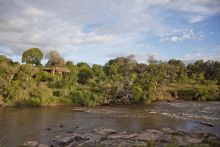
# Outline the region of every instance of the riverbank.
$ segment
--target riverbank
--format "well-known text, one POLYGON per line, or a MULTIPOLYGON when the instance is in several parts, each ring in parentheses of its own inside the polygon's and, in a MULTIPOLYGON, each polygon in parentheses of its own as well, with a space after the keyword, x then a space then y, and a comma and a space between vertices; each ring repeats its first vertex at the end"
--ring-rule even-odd
POLYGON ((109 106, 119 106, 134 105, 149 104, 159 102, 169 102, 169 103, 181 101, 192 102, 190 101, 197 102, 220 102, 220 99, 206 100, 205 101, 201 100, 194 100, 191 95, 191 97, 182 98, 179 96, 176 98, 159 98, 152 101, 147 101, 140 103, 107 103, 95 105, 83 105, 72 103, 63 103, 59 102, 55 103, 51 103, 43 104, 35 103, 35 101, 29 101, 29 100, 22 102, 24 104, 16 104, 18 105, 10 104, 0 103, 0 108, 3 107, 21 108, 42 108, 59 107, 75 107, 72 109, 80 109, 84 107, 92 107, 109 106))
POLYGON ((220 146, 220 138, 210 134, 202 133, 203 134, 190 133, 190 134, 183 131, 169 128, 164 128, 160 130, 155 130, 149 129, 137 132, 130 132, 122 131, 124 132, 119 132, 115 130, 107 128, 96 128, 98 129, 93 129, 92 133, 87 133, 85 132, 73 134, 74 135, 63 137, 65 136, 58 136, 54 137, 49 145, 43 145, 36 141, 27 141, 20 146, 25 147, 44 147, 48 146, 59 147, 77 147, 81 146, 86 147, 95 147, 99 146, 110 147, 123 147, 143 146, 152 147, 159 146, 157 147, 174 146, 176 147, 181 146, 204 146, 209 147, 216 146, 220 146))

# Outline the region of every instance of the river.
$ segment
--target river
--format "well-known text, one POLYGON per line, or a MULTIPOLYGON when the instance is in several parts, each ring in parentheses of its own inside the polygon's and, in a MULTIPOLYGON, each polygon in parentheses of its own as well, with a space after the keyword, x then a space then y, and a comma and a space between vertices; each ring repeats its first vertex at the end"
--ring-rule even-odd
POLYGON ((73 110, 73 107, 27 108, 0 108, 0 146, 3 145, 7 147, 12 147, 22 143, 28 140, 36 140, 42 143, 49 144, 52 138, 58 135, 67 136, 77 132, 89 132, 93 129, 101 127, 110 128, 120 131, 140 131, 146 129, 159 129, 169 127, 195 133, 210 133, 220 137, 220 102, 206 102, 184 101, 175 101, 173 102, 155 102, 151 104, 130 105, 120 106, 111 106, 89 107, 80 107, 80 111, 73 110))

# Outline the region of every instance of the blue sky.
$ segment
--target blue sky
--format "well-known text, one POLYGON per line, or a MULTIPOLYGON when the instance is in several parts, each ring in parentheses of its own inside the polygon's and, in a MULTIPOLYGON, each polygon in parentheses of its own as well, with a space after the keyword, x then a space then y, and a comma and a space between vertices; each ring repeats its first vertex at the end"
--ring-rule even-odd
POLYGON ((0 53, 9 57, 17 61, 21 61, 20 57, 25 49, 36 47, 41 48, 45 54, 51 50, 57 50, 66 60, 70 60, 74 62, 86 62, 90 64, 104 64, 110 59, 122 56, 126 56, 133 54, 139 62, 146 62, 148 55, 154 55, 157 60, 168 60, 173 58, 183 60, 187 62, 202 59, 206 60, 210 59, 215 60, 220 60, 220 0, 137 0, 44 0, 0 0, 0 53))

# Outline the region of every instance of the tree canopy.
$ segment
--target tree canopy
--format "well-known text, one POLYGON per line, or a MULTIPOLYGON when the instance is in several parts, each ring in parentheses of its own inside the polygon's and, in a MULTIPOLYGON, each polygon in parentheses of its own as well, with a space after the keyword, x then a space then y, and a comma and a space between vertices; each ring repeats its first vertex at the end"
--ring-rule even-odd
POLYGON ((91 66, 86 63, 82 62, 75 64, 70 61, 65 62, 58 52, 54 51, 49 52, 47 56, 48 60, 47 65, 37 66, 33 65, 39 65, 42 58, 40 49, 33 48, 24 52, 22 60, 28 64, 17 64, 5 56, 0 55, 0 105, 13 106, 31 106, 54 105, 76 105, 91 106, 111 104, 121 104, 142 103, 160 100, 185 99, 206 101, 209 100, 220 100, 220 62, 211 60, 205 61, 199 60, 186 66, 181 60, 172 59, 168 61, 158 62, 155 57, 150 55, 148 58, 148 63, 138 63, 133 56, 119 57, 109 60, 104 66, 95 64, 91 66), (70 71, 63 74, 56 73, 52 74, 49 70, 43 70, 49 67, 59 67, 54 69, 64 68, 70 71))
POLYGON ((41 63, 42 57, 43 59, 43 54, 41 50, 38 48, 33 48, 26 50, 23 54, 22 58, 22 62, 28 63, 29 64, 40 65, 41 63))
POLYGON ((50 51, 47 55, 46 57, 48 58, 48 62, 47 62, 46 66, 55 66, 60 67, 65 66, 65 61, 60 55, 57 51, 50 51))

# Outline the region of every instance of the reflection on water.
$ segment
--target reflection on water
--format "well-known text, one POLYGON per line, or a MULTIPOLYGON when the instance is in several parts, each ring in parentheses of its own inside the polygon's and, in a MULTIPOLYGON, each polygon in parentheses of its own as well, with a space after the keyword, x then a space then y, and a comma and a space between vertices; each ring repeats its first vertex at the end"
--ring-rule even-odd
POLYGON ((220 136, 220 126, 219 122, 220 116, 220 103, 218 102, 203 103, 199 102, 189 102, 174 102, 170 103, 162 102, 153 103, 152 105, 141 105, 119 106, 113 106, 90 108, 83 108, 84 112, 74 111, 71 107, 65 108, 33 108, 29 109, 7 108, 0 108, 0 145, 15 146, 27 140, 37 140, 43 143, 49 143, 54 136, 61 135, 66 136, 76 132, 88 132, 95 128, 104 127, 115 129, 121 131, 138 131, 146 129, 160 129, 165 127, 169 127, 183 129, 190 132, 209 132, 220 136), (199 121, 207 121, 212 123, 215 127, 211 127, 200 124, 199 121), (190 117, 184 116, 183 118, 183 114, 189 114, 190 117), (217 119, 209 119, 209 117, 215 118, 217 119), (167 113, 171 115, 163 115, 167 113), (194 116, 202 116, 200 117, 192 117, 194 116))

